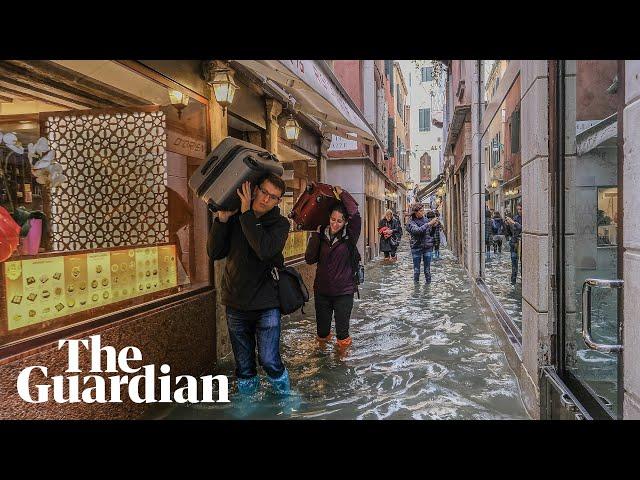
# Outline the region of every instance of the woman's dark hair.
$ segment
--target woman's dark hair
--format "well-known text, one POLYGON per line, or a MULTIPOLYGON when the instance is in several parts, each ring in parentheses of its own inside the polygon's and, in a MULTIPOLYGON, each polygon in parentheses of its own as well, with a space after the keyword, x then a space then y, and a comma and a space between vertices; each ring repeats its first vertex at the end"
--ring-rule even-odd
POLYGON ((330 213, 337 212, 341 213, 345 222, 348 220, 348 215, 345 207, 343 203, 341 202, 335 204, 330 213))
POLYGON ((495 212, 494 210, 493 218, 501 218, 501 217, 500 213, 496 210, 495 212))
POLYGON ((431 210, 427 212, 426 217, 426 218, 431 219, 432 219, 437 215, 431 210))

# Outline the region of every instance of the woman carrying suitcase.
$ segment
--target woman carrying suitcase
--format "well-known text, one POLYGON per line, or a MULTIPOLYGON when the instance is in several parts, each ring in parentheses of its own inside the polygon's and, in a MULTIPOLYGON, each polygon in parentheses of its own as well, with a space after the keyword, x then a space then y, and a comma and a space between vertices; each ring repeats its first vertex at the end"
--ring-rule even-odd
POLYGON ((348 347, 352 342, 349 332, 349 324, 356 287, 352 263, 352 253, 357 244, 361 231, 361 219, 357 203, 349 193, 336 185, 335 194, 341 200, 332 209, 328 225, 322 225, 310 236, 304 258, 308 264, 318 263, 314 284, 314 295, 318 341, 331 341, 331 329, 332 317, 335 316, 335 327, 338 347, 342 349, 348 347))

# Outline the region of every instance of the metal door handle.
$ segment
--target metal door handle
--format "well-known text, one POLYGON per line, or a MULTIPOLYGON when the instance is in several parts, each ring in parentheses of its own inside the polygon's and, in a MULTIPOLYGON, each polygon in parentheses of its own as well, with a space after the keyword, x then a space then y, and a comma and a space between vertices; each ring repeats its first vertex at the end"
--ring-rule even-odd
POLYGON ((582 333, 583 339, 588 348, 605 353, 617 353, 623 351, 623 345, 601 344, 595 342, 591 337, 591 291, 592 287, 605 288, 623 288, 624 284, 624 280, 607 280, 590 278, 585 280, 582 289, 582 333))

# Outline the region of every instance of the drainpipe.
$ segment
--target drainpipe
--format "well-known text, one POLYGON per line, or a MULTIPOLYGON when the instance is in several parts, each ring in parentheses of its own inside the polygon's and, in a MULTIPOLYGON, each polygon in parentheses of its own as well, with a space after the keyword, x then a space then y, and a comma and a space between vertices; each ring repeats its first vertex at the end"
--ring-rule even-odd
POLYGON ((482 187, 482 174, 483 168, 481 155, 482 151, 481 145, 482 133, 481 129, 482 125, 482 111, 481 107, 482 103, 482 98, 481 94, 482 90, 482 60, 477 60, 477 70, 478 74, 477 89, 477 112, 477 126, 478 136, 477 141, 478 163, 478 188, 479 192, 478 199, 479 212, 478 210, 479 220, 479 236, 478 240, 479 244, 479 259, 478 278, 482 278, 483 274, 483 264, 482 260, 484 251, 483 250, 483 239, 482 230, 484 223, 484 210, 483 206, 484 200, 484 191, 482 187))

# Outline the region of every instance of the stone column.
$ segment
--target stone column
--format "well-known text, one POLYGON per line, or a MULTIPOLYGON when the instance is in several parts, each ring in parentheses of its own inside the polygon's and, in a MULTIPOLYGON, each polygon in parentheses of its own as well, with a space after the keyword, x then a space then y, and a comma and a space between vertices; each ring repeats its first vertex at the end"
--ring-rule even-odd
MULTIPOLYGON (((480 236, 482 232, 480 203, 482 194, 481 189, 481 183, 479 178, 481 165, 479 153, 480 151, 481 134, 479 125, 479 121, 481 113, 481 98, 478 91, 481 83, 480 61, 473 60, 473 77, 471 97, 472 98, 471 113, 471 159, 469 171, 470 179, 469 212, 468 227, 470 244, 468 247, 469 257, 469 270, 473 278, 480 277, 480 268, 482 257, 482 252, 480 246, 480 236)), ((484 222, 484 212, 482 209, 482 225, 484 222)))
MULTIPOLYGON (((218 361, 222 358, 231 353, 231 348, 226 321, 225 307, 221 303, 221 292, 220 287, 226 262, 226 259, 214 261, 214 283, 216 290, 216 311, 215 315, 216 327, 216 360, 218 361)), ((212 149, 216 147, 228 134, 227 125, 227 117, 222 108, 215 99, 212 89, 210 89, 210 97, 209 107, 211 143, 212 149)), ((202 217, 205 225, 208 212, 206 206, 203 202, 199 202, 195 214, 198 217, 202 217)), ((196 242, 197 248, 206 248, 206 242, 196 242)), ((208 268, 208 264, 198 265, 197 263, 196 270, 208 268)))
POLYGON ((637 187, 640 182, 640 103, 640 60, 626 60, 625 65, 625 107, 623 116, 624 150, 623 184, 624 218, 623 244, 625 251, 623 256, 624 268, 624 331, 623 335, 624 353, 624 375, 623 379, 624 389, 623 419, 640 420, 640 316, 640 245, 640 192, 637 187))
POLYGON ((554 331, 549 314, 550 295, 549 282, 552 250, 549 220, 552 206, 548 184, 548 144, 549 140, 548 127, 548 66, 546 60, 528 60, 521 63, 521 129, 523 133, 521 138, 523 223, 522 248, 522 296, 522 344, 524 372, 530 381, 522 384, 525 403, 528 410, 536 419, 539 415, 539 367, 551 364, 551 339, 554 331))
POLYGON ((265 148, 275 155, 278 155, 278 146, 279 130, 278 117, 282 111, 282 105, 277 101, 273 99, 265 99, 266 119, 266 143, 265 148))
POLYGON ((328 150, 330 146, 331 142, 331 133, 324 133, 320 141, 320 157, 318 161, 319 175, 318 181, 322 183, 327 183, 327 164, 328 150))

